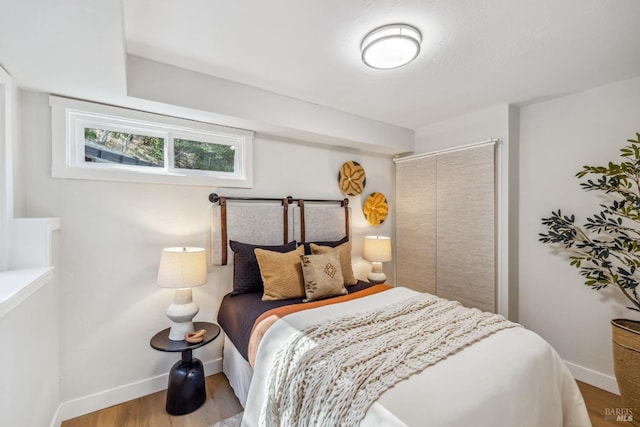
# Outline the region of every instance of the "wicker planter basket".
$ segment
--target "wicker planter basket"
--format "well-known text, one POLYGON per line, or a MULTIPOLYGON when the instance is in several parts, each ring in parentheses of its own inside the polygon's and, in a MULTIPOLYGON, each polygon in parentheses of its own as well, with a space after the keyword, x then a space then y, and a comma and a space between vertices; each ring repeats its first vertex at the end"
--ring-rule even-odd
POLYGON ((633 410, 633 419, 632 424, 635 426, 640 426, 640 322, 624 319, 616 319, 612 320, 612 328, 614 364, 615 373, 620 391, 624 408, 633 410))

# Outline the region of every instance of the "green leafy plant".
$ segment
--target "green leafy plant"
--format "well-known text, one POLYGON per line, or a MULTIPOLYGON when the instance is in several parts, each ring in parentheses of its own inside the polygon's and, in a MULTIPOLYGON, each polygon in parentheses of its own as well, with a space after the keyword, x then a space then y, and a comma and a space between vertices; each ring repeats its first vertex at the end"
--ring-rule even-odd
POLYGON ((627 140, 630 144, 620 149, 621 163, 609 162, 607 166, 585 166, 575 175, 579 179, 595 175, 579 185, 586 191, 602 191, 606 196, 606 202, 599 205, 601 210, 587 219, 583 226, 575 225, 575 215, 563 215, 560 209, 547 218, 542 218, 542 224, 547 227, 547 232, 538 234, 540 241, 561 249, 569 254, 570 264, 580 270, 580 274, 584 277, 584 284, 598 290, 611 286, 617 287, 632 304, 631 310, 640 311, 640 301, 638 290, 640 273, 640 133, 636 133, 636 139, 627 140))

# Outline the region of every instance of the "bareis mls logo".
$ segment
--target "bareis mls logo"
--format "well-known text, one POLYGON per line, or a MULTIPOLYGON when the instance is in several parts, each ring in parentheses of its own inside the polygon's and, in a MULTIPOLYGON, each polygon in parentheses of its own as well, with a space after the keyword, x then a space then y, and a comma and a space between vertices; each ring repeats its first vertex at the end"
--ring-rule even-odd
POLYGON ((628 422, 633 421, 633 408, 605 408, 605 420, 614 420, 618 422, 628 422))

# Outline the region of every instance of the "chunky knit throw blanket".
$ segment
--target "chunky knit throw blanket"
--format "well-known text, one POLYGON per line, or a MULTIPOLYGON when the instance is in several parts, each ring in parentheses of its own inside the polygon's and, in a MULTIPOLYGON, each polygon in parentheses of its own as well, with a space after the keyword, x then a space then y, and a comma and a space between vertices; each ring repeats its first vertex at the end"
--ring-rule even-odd
POLYGON ((459 304, 427 294, 422 294, 380 309, 333 319, 311 326, 291 337, 276 358, 277 362, 270 372, 267 382, 268 393, 261 411, 260 426, 355 426, 363 419, 368 409, 381 394, 398 382, 425 369, 470 344, 503 329, 519 326, 498 315, 464 307, 459 304))

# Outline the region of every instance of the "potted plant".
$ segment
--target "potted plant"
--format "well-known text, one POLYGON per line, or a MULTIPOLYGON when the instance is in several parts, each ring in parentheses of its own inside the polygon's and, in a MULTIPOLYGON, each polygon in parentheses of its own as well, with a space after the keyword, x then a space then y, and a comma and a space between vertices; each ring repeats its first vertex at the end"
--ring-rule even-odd
MULTIPOLYGON (((630 303, 629 309, 640 313, 640 299, 638 286, 640 282, 640 133, 636 133, 636 139, 627 140, 630 144, 620 150, 620 163, 609 162, 606 166, 585 166, 575 175, 580 179, 587 177, 580 185, 584 191, 598 191, 605 194, 604 202, 599 205, 599 212, 590 216, 582 226, 576 225, 574 215, 564 215, 560 210, 551 213, 550 217, 542 218, 542 223, 547 229, 547 233, 540 233, 539 240, 560 249, 567 254, 571 265, 577 268, 584 279, 584 284, 597 290, 612 286, 618 289, 630 303)), ((612 319, 613 337, 614 369, 625 407, 635 410, 634 425, 640 426, 640 322, 627 319, 612 319)))

